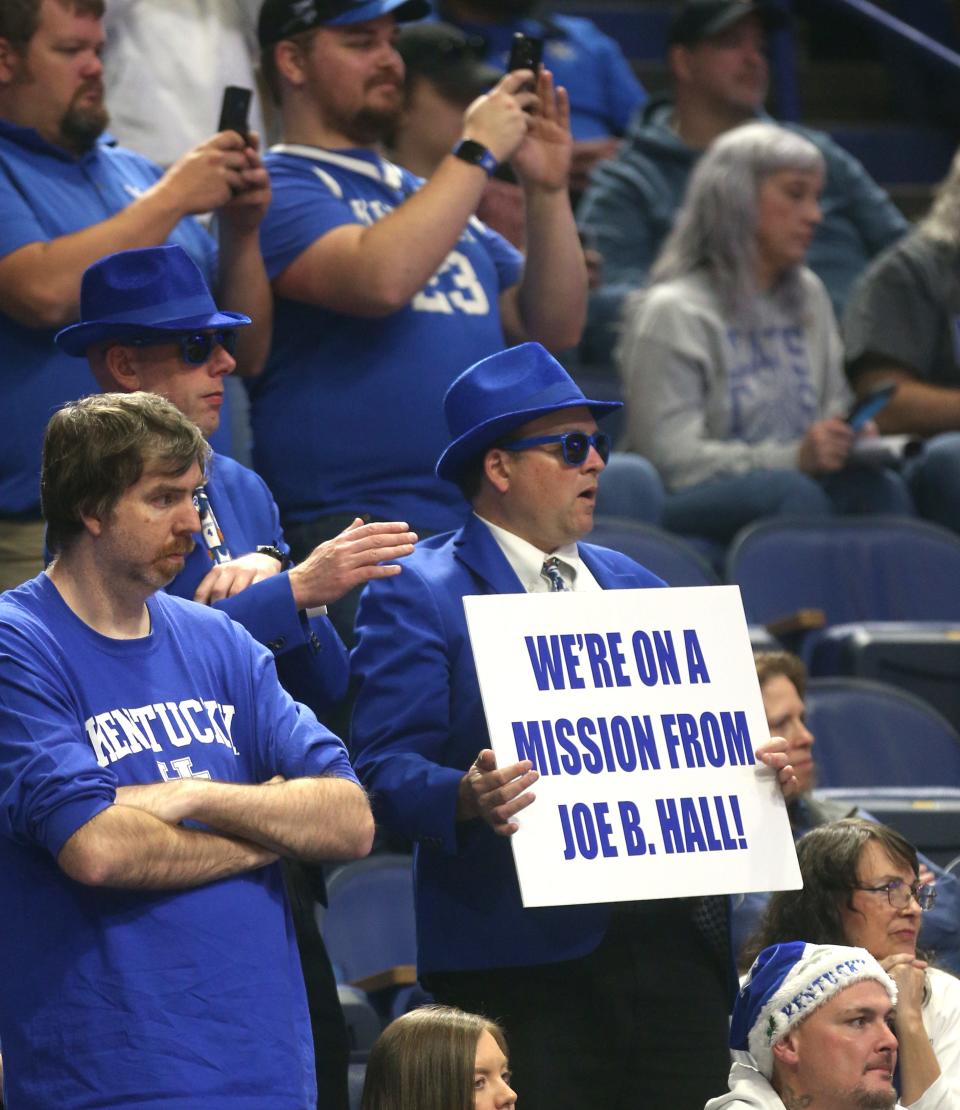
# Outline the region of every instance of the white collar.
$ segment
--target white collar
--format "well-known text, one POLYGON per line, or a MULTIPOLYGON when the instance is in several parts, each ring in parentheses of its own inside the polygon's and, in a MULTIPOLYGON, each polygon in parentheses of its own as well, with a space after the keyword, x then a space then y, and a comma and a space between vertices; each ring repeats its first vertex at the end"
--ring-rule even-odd
POLYGON ((560 570, 570 590, 589 588, 596 583, 589 570, 581 560, 577 544, 573 543, 565 545, 547 554, 519 536, 495 524, 475 513, 477 517, 490 531, 495 541, 527 592, 546 592, 550 587, 541 576, 544 560, 555 557, 561 565, 560 570))
POLYGON ((376 161, 311 145, 278 143, 270 148, 269 154, 289 154, 336 166, 367 177, 384 184, 393 189, 399 189, 402 184, 402 174, 400 168, 375 151, 363 151, 376 161))

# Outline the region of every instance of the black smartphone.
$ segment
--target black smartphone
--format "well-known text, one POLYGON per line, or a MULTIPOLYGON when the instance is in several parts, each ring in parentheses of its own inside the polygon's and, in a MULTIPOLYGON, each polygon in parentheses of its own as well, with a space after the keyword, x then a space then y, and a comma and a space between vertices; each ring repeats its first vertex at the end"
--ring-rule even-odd
POLYGON ((895 393, 897 388, 896 383, 891 383, 880 387, 854 404, 846 416, 846 421, 854 431, 858 431, 887 405, 895 393))
POLYGON ((249 139, 249 110, 252 94, 251 90, 243 87, 233 86, 226 86, 224 90, 218 127, 217 131, 232 130, 238 133, 246 143, 249 139))
POLYGON ((511 71, 519 69, 529 69, 533 71, 534 77, 538 77, 543 55, 543 39, 535 37, 527 36, 517 31, 513 37, 506 70, 511 71))

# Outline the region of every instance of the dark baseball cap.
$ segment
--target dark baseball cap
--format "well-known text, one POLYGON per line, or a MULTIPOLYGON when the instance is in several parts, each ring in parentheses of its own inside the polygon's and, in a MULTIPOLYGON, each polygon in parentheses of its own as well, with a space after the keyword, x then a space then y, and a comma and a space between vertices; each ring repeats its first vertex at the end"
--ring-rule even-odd
POLYGON ((369 21, 389 13, 394 15, 398 22, 421 19, 430 13, 429 0, 266 0, 259 13, 258 34, 260 46, 266 47, 297 34, 322 26, 336 26, 369 21))
POLYGON ((442 22, 423 22, 404 27, 397 38, 397 48, 404 61, 407 77, 423 76, 432 81, 443 95, 453 100, 469 102, 490 89, 503 75, 483 60, 484 44, 479 38, 468 36, 458 28, 442 22))
POLYGON ((748 16, 757 16, 762 22, 766 31, 776 30, 786 25, 788 18, 785 12, 775 3, 770 0, 688 0, 679 10, 670 28, 669 44, 690 46, 719 34, 748 16))

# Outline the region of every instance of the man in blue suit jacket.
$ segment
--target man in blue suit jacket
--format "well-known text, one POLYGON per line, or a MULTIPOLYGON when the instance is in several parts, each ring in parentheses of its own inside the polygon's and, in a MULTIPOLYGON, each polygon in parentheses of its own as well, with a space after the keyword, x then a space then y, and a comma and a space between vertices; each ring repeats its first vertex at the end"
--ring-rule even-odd
MULTIPOLYGON (((454 380, 444 401, 452 441, 438 461, 437 474, 458 484, 475 512, 462 529, 420 542, 399 577, 372 582, 361 597, 352 665, 359 685, 353 724, 354 762, 382 825, 414 841, 419 972, 438 999, 502 1019, 509 1033, 517 1089, 527 1110, 574 1105, 609 1110, 702 1105, 727 1075, 728 959, 711 947, 697 918, 697 900, 669 900, 524 910, 508 839, 518 828, 514 816, 535 799, 529 789, 537 777, 528 760, 497 769, 488 738, 462 603, 464 595, 569 589, 578 591, 665 586, 655 575, 617 552, 577 542, 591 529, 597 485, 610 445, 595 420, 619 403, 590 401, 541 345, 530 343, 487 357, 454 380)), ((765 759, 780 770, 786 757, 768 753, 765 759)))

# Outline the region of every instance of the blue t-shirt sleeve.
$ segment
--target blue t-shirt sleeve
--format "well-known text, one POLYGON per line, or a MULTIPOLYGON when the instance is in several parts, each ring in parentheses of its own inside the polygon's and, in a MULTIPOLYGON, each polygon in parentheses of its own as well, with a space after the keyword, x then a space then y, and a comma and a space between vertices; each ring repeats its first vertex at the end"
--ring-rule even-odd
POLYGON ((334 178, 319 168, 299 172, 271 163, 270 168, 273 194, 271 205, 261 227, 261 248, 268 275, 272 280, 311 245, 329 231, 341 225, 360 222, 340 193, 340 188, 334 178))
POLYGON ((4 676, 0 688, 0 834, 22 844, 44 847, 54 858, 76 830, 115 801, 116 778, 112 772, 99 766, 84 732, 84 724, 62 683, 55 680, 59 670, 34 650, 24 635, 4 629, 0 633, 0 664, 4 676))
POLYGON ((647 94, 617 42, 601 32, 597 31, 596 45, 605 79, 604 93, 607 104, 611 129, 617 135, 625 134, 631 117, 648 99, 647 94))
POLYGON ((8 169, 0 161, 0 257, 3 257, 24 246, 34 242, 47 241, 50 237, 38 219, 26 196, 11 177, 8 169))
POLYGON ((253 693, 256 716, 256 726, 263 781, 278 774, 288 778, 328 775, 358 781, 351 765, 343 742, 318 721, 312 710, 291 698, 279 683, 273 658, 267 650, 248 637, 247 648, 253 655, 254 688, 253 693))
POLYGON ((499 290, 504 291, 519 283, 523 271, 524 255, 498 233, 484 224, 478 218, 471 218, 469 227, 480 234, 483 243, 494 264, 497 273, 499 290))

